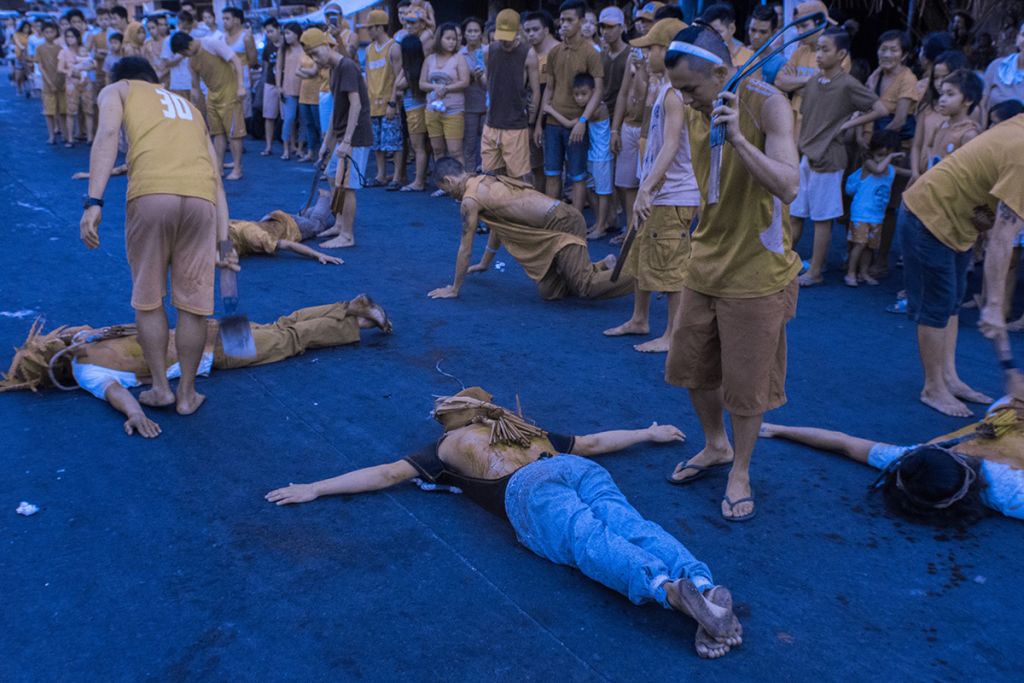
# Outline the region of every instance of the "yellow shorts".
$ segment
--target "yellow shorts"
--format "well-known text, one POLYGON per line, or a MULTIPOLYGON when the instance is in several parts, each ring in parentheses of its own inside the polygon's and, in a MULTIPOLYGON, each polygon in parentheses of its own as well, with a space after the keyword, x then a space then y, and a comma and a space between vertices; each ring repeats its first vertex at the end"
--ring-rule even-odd
POLYGON ((496 173, 503 169, 506 175, 517 178, 524 176, 531 172, 530 144, 529 140, 530 134, 530 129, 509 130, 495 129, 485 125, 483 129, 481 141, 481 151, 482 169, 486 172, 496 173))
POLYGON ((656 206, 652 207, 650 216, 639 228, 632 247, 626 257, 622 273, 636 277, 638 288, 643 291, 654 292, 680 292, 684 288, 683 281, 690 251, 689 226, 698 207, 674 206, 656 206))
POLYGON ((447 140, 461 140, 464 136, 464 117, 463 113, 451 114, 444 114, 428 107, 425 113, 426 127, 429 138, 443 138, 447 140))
POLYGON ((43 89, 42 94, 43 112, 44 116, 63 116, 67 114, 66 94, 64 90, 54 91, 50 91, 43 89))
POLYGON ((239 99, 228 103, 207 102, 207 117, 208 125, 211 136, 226 135, 231 139, 244 138, 246 133, 243 104, 239 99))
POLYGON ((411 110, 406 110, 406 123, 409 135, 427 134, 427 130, 424 107, 411 110))
POLYGON ((851 222, 848 232, 848 242, 855 244, 865 244, 869 249, 876 250, 880 248, 882 225, 855 222, 851 222))

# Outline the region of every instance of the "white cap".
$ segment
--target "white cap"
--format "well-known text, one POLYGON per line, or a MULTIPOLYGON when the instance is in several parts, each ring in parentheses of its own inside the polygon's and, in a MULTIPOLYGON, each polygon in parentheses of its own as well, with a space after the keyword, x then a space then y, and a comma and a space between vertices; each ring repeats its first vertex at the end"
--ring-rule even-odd
POLYGON ((598 23, 600 24, 617 25, 624 25, 625 21, 625 17, 623 12, 619 7, 613 6, 608 6, 600 12, 598 23))

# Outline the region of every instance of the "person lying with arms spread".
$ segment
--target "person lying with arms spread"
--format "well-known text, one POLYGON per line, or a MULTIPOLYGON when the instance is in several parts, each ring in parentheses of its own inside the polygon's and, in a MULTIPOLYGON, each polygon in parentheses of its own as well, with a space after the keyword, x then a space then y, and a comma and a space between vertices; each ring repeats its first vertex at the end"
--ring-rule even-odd
MULTIPOLYGON (((39 319, 33 325, 26 341, 16 352, 9 370, 0 379, 0 392, 54 386, 69 389, 79 387, 110 404, 125 416, 124 430, 129 436, 137 432, 148 439, 161 434, 159 425, 147 417, 138 400, 127 390, 150 383, 148 367, 144 361, 134 325, 116 325, 97 329, 89 326, 62 327, 42 335, 43 320, 39 319)), ((270 324, 251 324, 257 355, 250 359, 226 356, 221 346, 218 320, 207 319, 207 341, 197 373, 206 377, 212 368, 229 369, 273 363, 302 353, 306 350, 353 344, 360 341, 360 328, 375 327, 390 335, 392 326, 384 309, 362 294, 349 301, 301 309, 270 324)), ((177 379, 181 372, 174 341, 175 335, 171 329, 166 355, 167 379, 177 379)))
POLYGON ((877 482, 890 509, 912 521, 925 522, 943 526, 972 524, 987 514, 986 507, 1013 518, 1024 520, 1024 401, 1005 396, 993 404, 984 419, 960 430, 934 439, 923 445, 896 445, 859 438, 840 432, 823 429, 764 424, 760 436, 764 438, 781 438, 822 450, 831 451, 883 471, 877 482))
POLYGON ((510 522, 520 543, 538 555, 559 564, 575 567, 591 578, 629 598, 635 604, 654 602, 697 620, 696 648, 700 657, 718 658, 742 642, 742 629, 732 610, 732 596, 726 588, 714 584, 709 568, 657 524, 643 518, 627 501, 605 469, 586 457, 615 452, 644 442, 669 443, 685 441, 682 431, 670 425, 569 437, 547 432, 525 421, 521 416, 492 403, 492 395, 477 386, 436 400, 433 415, 446 431, 437 444, 401 460, 358 470, 310 484, 294 484, 268 492, 265 499, 278 505, 310 502, 322 496, 378 491, 416 478, 459 488, 476 503, 510 522))

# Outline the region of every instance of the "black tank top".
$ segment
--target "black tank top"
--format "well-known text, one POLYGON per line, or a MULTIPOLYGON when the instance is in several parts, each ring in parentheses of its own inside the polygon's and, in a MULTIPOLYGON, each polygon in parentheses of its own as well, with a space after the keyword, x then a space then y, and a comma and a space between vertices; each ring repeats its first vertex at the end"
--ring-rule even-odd
POLYGON ((528 128, 528 100, 525 73, 525 66, 530 47, 524 41, 511 52, 506 52, 496 40, 489 48, 487 62, 488 95, 490 100, 486 123, 489 127, 504 130, 518 130, 528 128))
MULTIPOLYGON (((460 488, 466 496, 482 507, 507 521, 507 514, 505 508, 505 495, 508 484, 515 471, 499 479, 480 479, 463 475, 450 468, 438 457, 438 451, 444 437, 439 442, 403 459, 414 467, 422 478, 430 482, 460 488)), ((547 437, 557 453, 571 453, 575 442, 575 437, 549 433, 547 437)))

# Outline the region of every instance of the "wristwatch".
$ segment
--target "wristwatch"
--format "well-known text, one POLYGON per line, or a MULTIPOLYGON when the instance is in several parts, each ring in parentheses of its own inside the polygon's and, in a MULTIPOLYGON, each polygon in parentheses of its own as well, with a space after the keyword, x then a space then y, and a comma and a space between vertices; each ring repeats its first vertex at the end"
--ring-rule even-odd
POLYGON ((87 197, 84 203, 84 208, 87 209, 93 206, 97 206, 101 208, 105 205, 103 199, 96 198, 92 197, 87 197))
POLYGON ((588 118, 586 116, 582 116, 579 118, 579 122, 585 124, 588 122, 588 118))

